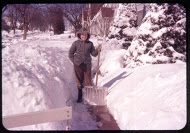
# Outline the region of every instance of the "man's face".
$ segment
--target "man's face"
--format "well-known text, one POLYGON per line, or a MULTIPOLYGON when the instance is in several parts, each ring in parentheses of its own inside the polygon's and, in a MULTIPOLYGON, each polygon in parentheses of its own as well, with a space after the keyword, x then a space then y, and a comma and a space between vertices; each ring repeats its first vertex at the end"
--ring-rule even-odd
POLYGON ((84 41, 87 39, 87 34, 86 33, 82 33, 81 36, 81 40, 84 41))

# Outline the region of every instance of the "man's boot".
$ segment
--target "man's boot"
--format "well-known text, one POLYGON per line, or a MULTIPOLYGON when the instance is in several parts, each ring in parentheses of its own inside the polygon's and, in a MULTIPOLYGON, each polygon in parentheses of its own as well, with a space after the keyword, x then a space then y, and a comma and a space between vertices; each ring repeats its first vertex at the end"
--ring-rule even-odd
POLYGON ((79 103, 83 102, 82 101, 82 89, 79 88, 78 91, 78 98, 76 102, 79 103))

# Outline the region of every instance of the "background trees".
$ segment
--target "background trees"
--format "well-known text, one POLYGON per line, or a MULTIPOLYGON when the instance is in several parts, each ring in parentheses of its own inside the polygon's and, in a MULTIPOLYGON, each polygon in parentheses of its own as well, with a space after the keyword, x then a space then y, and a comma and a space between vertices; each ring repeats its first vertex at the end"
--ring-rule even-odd
POLYGON ((65 4, 60 6, 62 6, 63 16, 64 14, 64 16, 70 23, 74 28, 75 30, 75 35, 76 33, 82 26, 81 21, 82 13, 85 9, 86 11, 88 7, 88 4, 65 4))
POLYGON ((48 30, 49 25, 48 20, 48 16, 47 18, 48 14, 46 8, 42 7, 44 8, 40 7, 42 8, 36 12, 35 12, 30 25, 29 28, 31 30, 37 30, 35 29, 45 32, 47 30, 48 30))
MULTIPOLYGON (((4 7, 4 11, 2 16, 7 18, 9 25, 8 23, 9 28, 13 30, 15 34, 15 29, 17 28, 23 30, 23 40, 25 40, 27 35, 27 33, 29 29, 32 30, 37 28, 41 30, 43 30, 45 29, 41 27, 44 26, 42 27, 46 26, 47 28, 47 24, 44 24, 46 21, 42 6, 43 5, 37 4, 13 4, 11 5, 7 5, 5 9, 4 7)), ((7 28, 4 22, 6 21, 3 18, 2 20, 3 24, 3 28, 7 28)))
POLYGON ((48 15, 47 13, 48 19, 48 24, 51 25, 49 26, 53 28, 54 34, 62 34, 64 32, 65 28, 64 22, 63 19, 63 12, 61 6, 60 6, 56 4, 57 5, 48 5, 47 7, 48 15))
POLYGON ((81 20, 81 15, 83 11, 87 9, 88 5, 89 4, 11 4, 13 5, 8 5, 3 8, 3 9, 6 13, 5 12, 7 18, 9 18, 10 25, 6 24, 5 20, 2 21, 2 25, 4 29, 13 29, 15 34, 15 28, 19 28, 19 29, 23 30, 23 40, 25 40, 26 39, 28 30, 33 30, 37 29, 41 31, 52 30, 54 31, 54 34, 60 34, 64 33, 65 27, 64 19, 68 20, 69 23, 73 26, 75 33, 82 27, 81 20))
MULTIPOLYGON (((29 28, 30 23, 31 23, 35 13, 38 11, 38 7, 37 5, 27 4, 16 4, 14 5, 13 5, 15 9, 16 9, 20 16, 20 20, 22 23, 24 31, 23 36, 23 40, 27 39, 26 38, 27 33, 29 28)), ((12 7, 9 8, 12 9, 12 7)))
POLYGON ((9 11, 7 16, 9 17, 11 24, 10 26, 12 27, 10 27, 14 32, 15 35, 16 23, 18 20, 18 15, 19 15, 16 9, 13 5, 9 5, 9 10, 8 8, 9 11))

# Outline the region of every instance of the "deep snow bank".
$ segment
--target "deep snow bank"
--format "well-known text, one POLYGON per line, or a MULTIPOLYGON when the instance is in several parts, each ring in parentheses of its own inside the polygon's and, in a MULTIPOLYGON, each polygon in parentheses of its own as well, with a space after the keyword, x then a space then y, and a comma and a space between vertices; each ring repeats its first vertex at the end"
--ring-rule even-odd
POLYGON ((186 122, 186 74, 186 66, 185 62, 180 64, 170 64, 154 65, 144 66, 134 69, 129 70, 127 69, 121 69, 113 73, 111 73, 103 80, 108 82, 104 82, 104 86, 108 86, 109 94, 107 100, 109 110, 113 115, 117 122, 121 130, 156 130, 170 130, 181 129, 185 126, 186 122))
MULTIPOLYGON (((72 106, 72 118, 70 121, 70 130, 98 130, 96 123, 96 117, 92 116, 87 105, 79 104, 76 103, 77 96, 77 92, 72 64, 69 60, 68 55, 68 51, 72 43, 77 39, 71 32, 67 31, 63 34, 59 35, 52 35, 51 32, 41 33, 40 31, 28 32, 26 41, 22 39, 22 32, 17 29, 15 34, 11 31, 8 35, 8 33, 2 30, 2 41, 4 46, 5 46, 2 50, 2 79, 3 83, 2 90, 2 108, 3 116, 22 113, 27 112, 46 110, 52 108, 57 108, 67 106, 72 106)), ((8 130, 65 130, 65 121, 59 121, 57 122, 47 123, 28 126, 13 128, 8 130)), ((96 38, 92 37, 93 41, 96 38)))
MULTIPOLYGON (((64 56, 65 51, 58 48, 52 48, 36 46, 34 47, 28 45, 24 43, 18 44, 7 45, 2 51, 2 110, 3 116, 22 113, 38 111, 54 108, 62 107, 66 106, 66 101, 72 96, 71 91, 74 87, 73 81, 74 77, 73 72, 72 65, 68 58, 64 56)), ((48 123, 29 126, 15 128, 18 129, 25 130, 44 129, 49 130, 65 129, 64 123, 60 122, 48 123)))

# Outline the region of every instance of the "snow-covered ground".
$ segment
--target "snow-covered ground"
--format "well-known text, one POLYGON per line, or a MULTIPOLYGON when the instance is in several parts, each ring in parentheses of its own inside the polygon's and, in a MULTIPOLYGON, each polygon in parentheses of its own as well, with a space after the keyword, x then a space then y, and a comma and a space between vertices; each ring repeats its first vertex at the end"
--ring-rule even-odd
MULTIPOLYGON (((70 32, 60 35, 52 35, 51 33, 29 32, 26 40, 22 40, 22 33, 17 31, 16 35, 2 31, 2 42, 6 47, 2 49, 2 115, 5 116, 15 114, 38 111, 68 106, 73 106, 73 117, 71 121, 71 130, 98 130, 95 118, 89 113, 87 105, 79 104, 75 103, 77 96, 77 91, 75 86, 75 82, 72 64, 69 60, 68 55, 68 51, 73 41, 77 39, 70 32), (67 37, 71 34, 71 38, 67 37)), ((103 47, 101 54, 100 68, 101 74, 99 78, 99 86, 108 86, 107 105, 110 112, 116 120, 121 130, 166 129, 180 129, 184 127, 186 123, 186 70, 186 64, 181 62, 173 64, 146 65, 135 68, 123 68, 123 63, 125 50, 106 44, 103 47)), ((65 130, 65 121, 61 121, 8 129, 11 130, 65 130)), ((95 71, 97 58, 93 58, 93 66, 92 71, 95 71)), ((97 46, 96 38, 92 35, 91 41, 93 41, 95 46, 97 46)))
MULTIPOLYGON (((56 108, 68 106, 73 106, 73 118, 71 121, 71 130, 87 130, 91 129, 95 130, 98 129, 96 125, 96 120, 91 116, 87 110, 89 108, 85 105, 79 104, 74 105, 77 97, 77 90, 75 86, 74 75, 72 64, 68 57, 68 50, 72 43, 75 39, 73 34, 71 38, 67 38, 71 33, 54 36, 50 33, 38 33, 40 32, 29 33, 26 40, 22 40, 22 33, 18 32, 15 36, 12 33, 8 34, 3 31, 3 37, 2 41, 7 43, 2 43, 7 46, 2 50, 2 94, 2 100, 3 104, 2 109, 3 116, 4 116, 29 112, 39 111, 56 108)), ((65 130, 65 122, 63 121, 61 122, 55 122, 35 125, 15 128, 10 130, 65 130)))
POLYGON ((186 75, 186 65, 182 63, 183 64, 169 64, 151 65, 138 68, 133 70, 123 69, 118 70, 111 74, 106 76, 106 77, 102 83, 103 86, 109 87, 109 94, 107 98, 108 100, 108 106, 109 110, 114 117, 118 123, 120 129, 125 130, 159 130, 161 129, 166 130, 181 129, 185 126, 186 122, 186 75))

